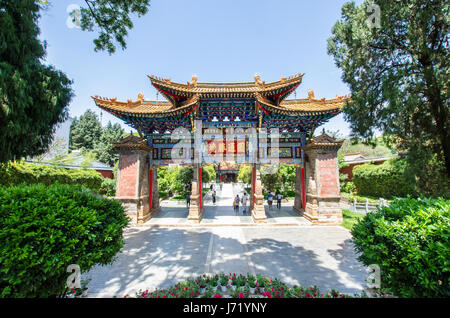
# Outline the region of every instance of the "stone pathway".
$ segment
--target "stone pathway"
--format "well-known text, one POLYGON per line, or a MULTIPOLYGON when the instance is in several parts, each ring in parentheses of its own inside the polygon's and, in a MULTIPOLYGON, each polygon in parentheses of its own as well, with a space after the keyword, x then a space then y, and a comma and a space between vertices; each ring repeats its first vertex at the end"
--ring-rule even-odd
MULTIPOLYGON (((238 193, 241 198, 243 194, 243 188, 238 184, 223 184, 222 191, 218 186, 216 190, 217 198, 215 205, 212 202, 211 192, 207 193, 204 198, 204 215, 200 225, 187 220, 188 212, 185 201, 174 201, 166 200, 162 202, 162 211, 157 215, 148 221, 144 226, 167 227, 201 227, 224 226, 231 226, 235 225, 242 226, 289 226, 300 226, 311 225, 311 223, 292 210, 293 201, 287 202, 283 202, 282 207, 279 211, 274 204, 273 210, 269 210, 266 205, 267 224, 255 224, 248 212, 244 216, 242 206, 240 206, 238 216, 235 215, 232 204, 234 198, 238 193)), ((248 200, 246 208, 248 210, 250 202, 248 200)))
POLYGON ((158 227, 153 225, 127 228, 124 235, 126 244, 123 250, 112 265, 96 267, 84 276, 93 278, 88 287, 89 297, 122 297, 127 294, 133 296, 139 290, 169 287, 181 280, 207 273, 259 273, 280 279, 291 285, 300 284, 305 286, 316 285, 323 291, 334 288, 344 293, 351 294, 362 291, 367 274, 364 267, 356 259, 349 231, 339 226, 310 226, 306 223, 287 226, 284 220, 300 218, 290 214, 288 206, 280 212, 276 211, 269 211, 269 220, 274 220, 271 226, 246 226, 248 216, 235 216, 231 206, 229 189, 225 189, 229 194, 222 196, 220 205, 214 206, 209 201, 205 202, 206 211, 204 220, 212 220, 199 225, 186 224, 184 220, 187 216, 187 208, 172 201, 163 207, 161 214, 167 216, 164 221, 167 226, 158 227), (219 222, 233 223, 229 226, 218 226, 219 222))

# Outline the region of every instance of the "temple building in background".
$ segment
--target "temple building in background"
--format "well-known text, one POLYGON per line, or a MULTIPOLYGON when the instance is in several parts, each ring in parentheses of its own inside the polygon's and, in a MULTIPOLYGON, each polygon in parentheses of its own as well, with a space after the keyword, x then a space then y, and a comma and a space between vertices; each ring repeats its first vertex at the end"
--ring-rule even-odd
MULTIPOLYGON (((337 96, 333 99, 317 98, 312 90, 307 97, 299 99, 287 99, 301 84, 304 73, 266 83, 256 74, 253 81, 240 83, 200 83, 195 75, 187 83, 178 83, 166 78, 149 76, 152 85, 165 97, 166 101, 152 101, 144 99, 144 95, 140 92, 136 100, 119 101, 115 98, 92 97, 97 106, 115 116, 139 132, 140 138, 131 135, 114 144, 120 153, 119 176, 116 197, 126 205, 128 212, 139 223, 143 223, 159 210, 159 204, 156 177, 157 167, 176 163, 194 167, 194 179, 192 183, 191 204, 188 219, 199 223, 203 214, 201 169, 204 164, 215 164, 222 167, 248 163, 252 165, 252 189, 250 206, 254 222, 263 224, 267 220, 264 209, 260 172, 261 165, 271 165, 274 161, 297 166, 296 195, 294 209, 315 223, 335 224, 342 222, 342 213, 340 209, 339 174, 337 166, 337 151, 342 143, 324 134, 313 138, 314 131, 321 125, 338 114, 345 103, 350 101, 349 96, 337 96), (199 162, 194 159, 200 154, 212 162, 205 159, 199 162), (249 132, 256 132, 259 138, 251 139, 249 132), (195 138, 199 133, 203 137, 200 141, 195 138)), ((226 178, 234 178, 236 171, 224 169, 226 178)))

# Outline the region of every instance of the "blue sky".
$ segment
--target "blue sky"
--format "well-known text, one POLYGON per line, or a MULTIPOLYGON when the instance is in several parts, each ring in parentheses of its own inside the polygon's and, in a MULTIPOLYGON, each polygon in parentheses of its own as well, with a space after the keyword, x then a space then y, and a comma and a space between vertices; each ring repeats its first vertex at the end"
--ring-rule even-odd
MULTIPOLYGON (((333 58, 327 54, 327 40, 331 35, 332 26, 340 17, 341 8, 346 0, 190 0, 152 0, 149 12, 142 18, 133 17, 134 26, 127 38, 127 49, 123 51, 119 48, 113 56, 103 52, 94 52, 93 40, 97 34, 67 27, 66 21, 68 17, 67 9, 70 4, 85 5, 83 0, 52 0, 52 7, 43 13, 40 21, 41 39, 47 41, 47 62, 64 71, 74 82, 73 87, 75 95, 69 107, 71 117, 82 115, 88 108, 100 113, 90 96, 116 97, 120 100, 136 99, 138 93, 143 92, 146 99, 156 100, 156 91, 151 85, 147 76, 152 74, 183 83, 191 80, 193 74, 197 74, 199 82, 251 82, 256 72, 267 82, 299 73, 306 73, 300 86, 289 98, 306 98, 308 89, 313 89, 317 98, 331 98, 349 93, 348 87, 341 79, 341 71, 335 66, 333 58)), ((349 134, 349 126, 344 120, 341 114, 322 127, 338 131, 345 135, 349 134)), ((103 111, 103 123, 120 121, 103 111)))

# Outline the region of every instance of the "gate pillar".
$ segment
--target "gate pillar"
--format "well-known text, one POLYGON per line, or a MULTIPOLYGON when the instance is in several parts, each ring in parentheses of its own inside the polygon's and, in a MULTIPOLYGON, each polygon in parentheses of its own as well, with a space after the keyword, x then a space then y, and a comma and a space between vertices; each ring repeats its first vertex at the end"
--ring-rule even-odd
POLYGON ((194 174, 192 184, 192 188, 190 198, 190 204, 189 211, 188 220, 192 221, 196 223, 200 223, 201 219, 202 219, 204 210, 203 211, 202 192, 202 188, 201 171, 202 169, 200 165, 194 165, 194 174))
POLYGON ((265 213, 264 202, 264 197, 262 191, 262 186, 260 173, 258 165, 252 165, 252 194, 250 204, 252 218, 255 223, 267 223, 267 217, 265 213))
POLYGON ((149 154, 152 148, 147 145, 145 140, 131 134, 113 144, 119 153, 119 168, 118 172, 115 198, 122 202, 126 212, 131 220, 131 224, 141 224, 148 220, 151 216, 151 210, 149 206, 149 163, 150 165, 149 154))
POLYGON ((303 216, 314 223, 327 224, 333 225, 343 223, 342 211, 340 207, 340 189, 337 152, 342 145, 343 141, 339 141, 323 133, 319 136, 311 139, 303 149, 305 153, 305 170, 306 204, 302 212, 303 216))
POLYGON ((296 174, 295 193, 295 197, 294 204, 293 208, 296 212, 301 213, 304 211, 306 203, 305 188, 305 173, 304 168, 303 166, 296 167, 296 174))

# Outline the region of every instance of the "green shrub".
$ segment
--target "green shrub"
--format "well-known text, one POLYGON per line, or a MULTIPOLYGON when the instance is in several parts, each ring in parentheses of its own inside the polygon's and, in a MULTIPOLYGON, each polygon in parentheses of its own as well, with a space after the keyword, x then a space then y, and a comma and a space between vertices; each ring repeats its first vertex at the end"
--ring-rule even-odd
POLYGON ((357 166, 353 168, 353 182, 358 194, 385 198, 400 197, 404 197, 408 195, 415 195, 415 181, 408 177, 405 171, 407 167, 407 164, 405 160, 393 159, 394 160, 389 160, 380 165, 375 165, 370 163, 357 166))
POLYGON ((102 182, 100 190, 100 194, 103 194, 109 197, 115 197, 116 191, 116 179, 106 178, 104 178, 102 182))
POLYGON ((438 199, 417 200, 409 197, 405 199, 397 199, 392 202, 389 207, 384 207, 376 212, 369 213, 351 229, 356 250, 360 253, 359 260, 365 265, 376 264, 380 266, 381 272, 381 287, 389 289, 393 294, 402 297, 450 297, 450 200, 438 199))
POLYGON ((123 246, 122 231, 129 221, 119 201, 107 199, 84 188, 58 184, 49 186, 38 184, 6 187, 0 187, 0 266, 0 297, 57 297, 65 294, 67 277, 71 274, 65 271, 70 264, 78 264, 83 272, 89 271, 93 266, 110 264, 123 246))
POLYGON ((31 184, 41 183, 48 186, 56 183, 74 185, 82 185, 92 190, 99 191, 103 182, 103 178, 101 174, 95 170, 79 169, 67 169, 53 166, 43 165, 38 165, 22 162, 16 162, 14 163, 0 164, 0 185, 6 186, 17 185, 22 183, 31 184))
POLYGON ((340 183, 341 192, 349 193, 353 193, 356 189, 356 188, 353 182, 350 181, 346 182, 345 181, 340 183))

